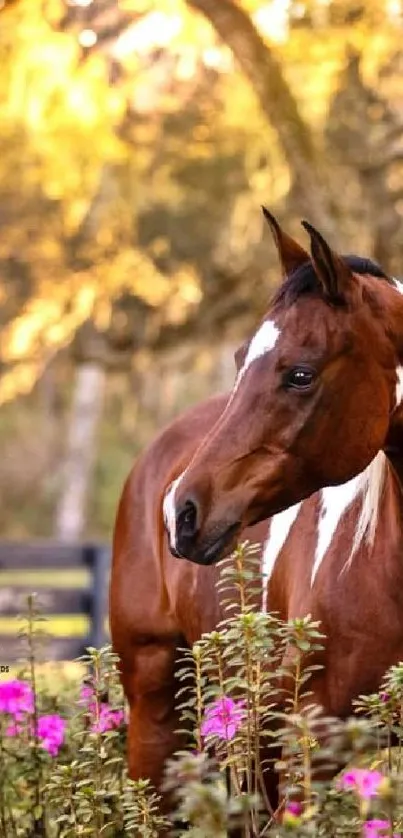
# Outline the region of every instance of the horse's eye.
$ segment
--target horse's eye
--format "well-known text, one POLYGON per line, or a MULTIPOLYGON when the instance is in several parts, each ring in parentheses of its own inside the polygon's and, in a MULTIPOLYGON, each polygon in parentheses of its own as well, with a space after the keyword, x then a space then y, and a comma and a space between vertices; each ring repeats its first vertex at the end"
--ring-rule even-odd
POLYGON ((309 367, 301 366, 291 368, 285 375, 284 382, 286 388, 305 390, 309 389, 315 380, 316 376, 315 370, 309 367))

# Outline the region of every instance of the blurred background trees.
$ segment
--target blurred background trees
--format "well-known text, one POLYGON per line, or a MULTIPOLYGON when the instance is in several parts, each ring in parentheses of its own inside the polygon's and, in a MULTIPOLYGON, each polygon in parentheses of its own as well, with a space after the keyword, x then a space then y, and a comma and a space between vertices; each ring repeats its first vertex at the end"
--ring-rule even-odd
POLYGON ((371 254, 393 273, 402 272, 403 154, 402 45, 403 5, 398 0, 92 0, 4 0, 0 7, 0 404, 0 530, 5 537, 57 534, 65 539, 95 534, 109 539, 119 493, 134 456, 169 418, 192 401, 229 386, 233 378, 233 350, 257 321, 280 274, 272 246, 263 228, 259 205, 264 202, 301 241, 300 218, 304 216, 320 227, 342 251, 371 254))

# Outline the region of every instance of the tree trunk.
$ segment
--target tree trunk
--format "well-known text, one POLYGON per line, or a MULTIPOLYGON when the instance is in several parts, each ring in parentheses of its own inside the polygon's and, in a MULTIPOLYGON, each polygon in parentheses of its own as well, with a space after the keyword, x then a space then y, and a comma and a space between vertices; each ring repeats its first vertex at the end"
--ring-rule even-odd
POLYGON ((102 416, 106 376, 105 370, 99 363, 87 362, 78 366, 76 376, 66 450, 66 454, 62 477, 62 489, 56 513, 55 534, 58 539, 65 541, 76 541, 81 539, 85 530, 87 505, 96 456, 96 448, 97 432, 102 416))
POLYGON ((189 6, 205 15, 221 38, 232 51, 241 68, 250 82, 260 102, 263 111, 278 137, 293 178, 294 193, 300 210, 327 235, 336 236, 328 182, 322 167, 320 151, 316 147, 310 128, 302 118, 296 101, 284 77, 281 66, 270 48, 260 35, 249 15, 232 0, 187 0, 189 6))

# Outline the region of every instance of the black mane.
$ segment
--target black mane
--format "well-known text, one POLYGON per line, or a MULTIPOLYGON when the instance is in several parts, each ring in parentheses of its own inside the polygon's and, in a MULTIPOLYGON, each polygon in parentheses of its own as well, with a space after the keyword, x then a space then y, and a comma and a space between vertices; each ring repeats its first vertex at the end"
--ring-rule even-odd
MULTIPOLYGON (((287 307, 296 301, 301 295, 320 292, 322 287, 315 273, 312 263, 307 261, 288 276, 276 292, 272 301, 275 306, 279 305, 287 307)), ((391 282, 391 278, 386 274, 378 264, 367 258, 364 258, 353 255, 345 255, 341 257, 351 269, 355 273, 362 275, 368 274, 375 277, 391 282)))

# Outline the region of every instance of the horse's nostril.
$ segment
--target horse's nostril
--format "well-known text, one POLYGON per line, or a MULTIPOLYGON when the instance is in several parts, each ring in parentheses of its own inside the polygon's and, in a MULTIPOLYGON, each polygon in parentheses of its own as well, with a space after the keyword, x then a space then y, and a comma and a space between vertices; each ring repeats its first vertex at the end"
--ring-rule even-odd
POLYGON ((196 504, 192 500, 188 499, 178 513, 177 518, 177 526, 178 534, 183 537, 188 538, 192 536, 196 533, 198 525, 198 512, 196 504))

